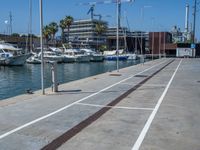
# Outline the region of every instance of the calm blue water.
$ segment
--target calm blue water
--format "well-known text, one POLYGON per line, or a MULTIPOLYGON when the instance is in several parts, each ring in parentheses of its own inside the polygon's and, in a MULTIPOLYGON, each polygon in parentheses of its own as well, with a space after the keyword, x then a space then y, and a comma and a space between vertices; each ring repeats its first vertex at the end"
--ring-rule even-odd
MULTIPOLYGON (((26 93, 27 88, 28 89, 37 90, 41 88, 41 84, 40 65, 26 64, 26 65, 19 67, 4 67, 0 66, 0 100, 18 95, 26 93)), ((94 63, 82 63, 62 64, 58 64, 58 82, 60 83, 64 83, 94 75, 114 70, 116 70, 116 62, 114 61, 104 61, 106 62, 94 63)), ((45 87, 50 87, 51 85, 51 77, 50 66, 49 64, 45 64, 45 87)), ((126 62, 119 62, 119 68, 122 68, 140 63, 137 61, 128 61, 126 62)))

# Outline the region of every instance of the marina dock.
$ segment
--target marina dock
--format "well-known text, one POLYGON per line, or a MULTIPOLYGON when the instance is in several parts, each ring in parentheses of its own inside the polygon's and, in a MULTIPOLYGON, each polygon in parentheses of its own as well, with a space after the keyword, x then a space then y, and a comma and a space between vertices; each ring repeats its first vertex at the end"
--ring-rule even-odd
POLYGON ((37 149, 52 150, 56 149, 65 150, 158 150, 164 149, 173 150, 198 150, 200 147, 200 129, 199 131, 200 120, 200 58, 165 58, 147 62, 122 69, 118 71, 113 71, 60 85, 59 86, 59 92, 53 94, 50 89, 46 89, 46 95, 41 95, 41 91, 37 91, 32 94, 26 94, 0 101, 0 149, 5 150, 39 150, 37 149))

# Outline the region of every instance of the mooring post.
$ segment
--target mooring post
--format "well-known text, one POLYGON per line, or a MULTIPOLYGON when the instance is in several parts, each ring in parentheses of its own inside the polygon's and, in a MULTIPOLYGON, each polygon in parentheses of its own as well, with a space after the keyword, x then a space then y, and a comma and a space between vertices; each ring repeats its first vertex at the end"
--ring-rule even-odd
POLYGON ((51 63, 51 67, 52 81, 52 91, 54 92, 58 92, 58 88, 57 75, 57 62, 53 61, 54 62, 49 62, 51 63))

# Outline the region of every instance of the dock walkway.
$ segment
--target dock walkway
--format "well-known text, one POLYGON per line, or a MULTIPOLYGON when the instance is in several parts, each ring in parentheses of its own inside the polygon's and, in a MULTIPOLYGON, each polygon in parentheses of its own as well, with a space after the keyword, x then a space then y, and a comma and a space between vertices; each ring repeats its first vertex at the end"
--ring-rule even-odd
POLYGON ((157 60, 121 69, 119 73, 114 71, 60 85, 58 93, 51 93, 49 88, 47 94, 42 96, 39 91, 29 95, 22 95, 12 98, 0 101, 0 149, 5 150, 36 150, 41 149, 80 150, 135 150, 139 149, 144 150, 189 150, 187 149, 198 150, 200 147, 200 132, 199 128, 200 122, 200 59, 170 59, 157 60))

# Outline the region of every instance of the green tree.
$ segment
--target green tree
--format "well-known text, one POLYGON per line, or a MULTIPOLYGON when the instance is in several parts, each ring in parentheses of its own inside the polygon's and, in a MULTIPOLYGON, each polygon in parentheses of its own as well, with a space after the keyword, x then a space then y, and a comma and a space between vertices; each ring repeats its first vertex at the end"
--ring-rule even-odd
POLYGON ((67 41, 69 44, 69 33, 70 27, 72 24, 74 20, 72 16, 66 16, 65 19, 64 18, 68 31, 68 41, 67 41))
POLYGON ((20 37, 20 34, 16 33, 14 33, 10 36, 16 37, 20 37))
POLYGON ((45 41, 48 48, 48 42, 50 39, 51 35, 51 31, 49 26, 47 24, 43 29, 43 36, 45 39, 45 41))
POLYGON ((105 24, 101 22, 97 22, 95 26, 95 32, 96 32, 98 36, 97 43, 97 49, 99 49, 99 43, 98 42, 101 35, 107 31, 107 28, 105 24))
POLYGON ((58 24, 56 22, 52 22, 48 25, 51 35, 51 39, 54 40, 55 38, 55 36, 58 31, 58 24))
POLYGON ((65 42, 64 29, 68 28, 67 27, 67 25, 64 19, 62 19, 61 21, 60 19, 59 28, 60 26, 62 33, 61 31, 62 42, 64 43, 65 42))

